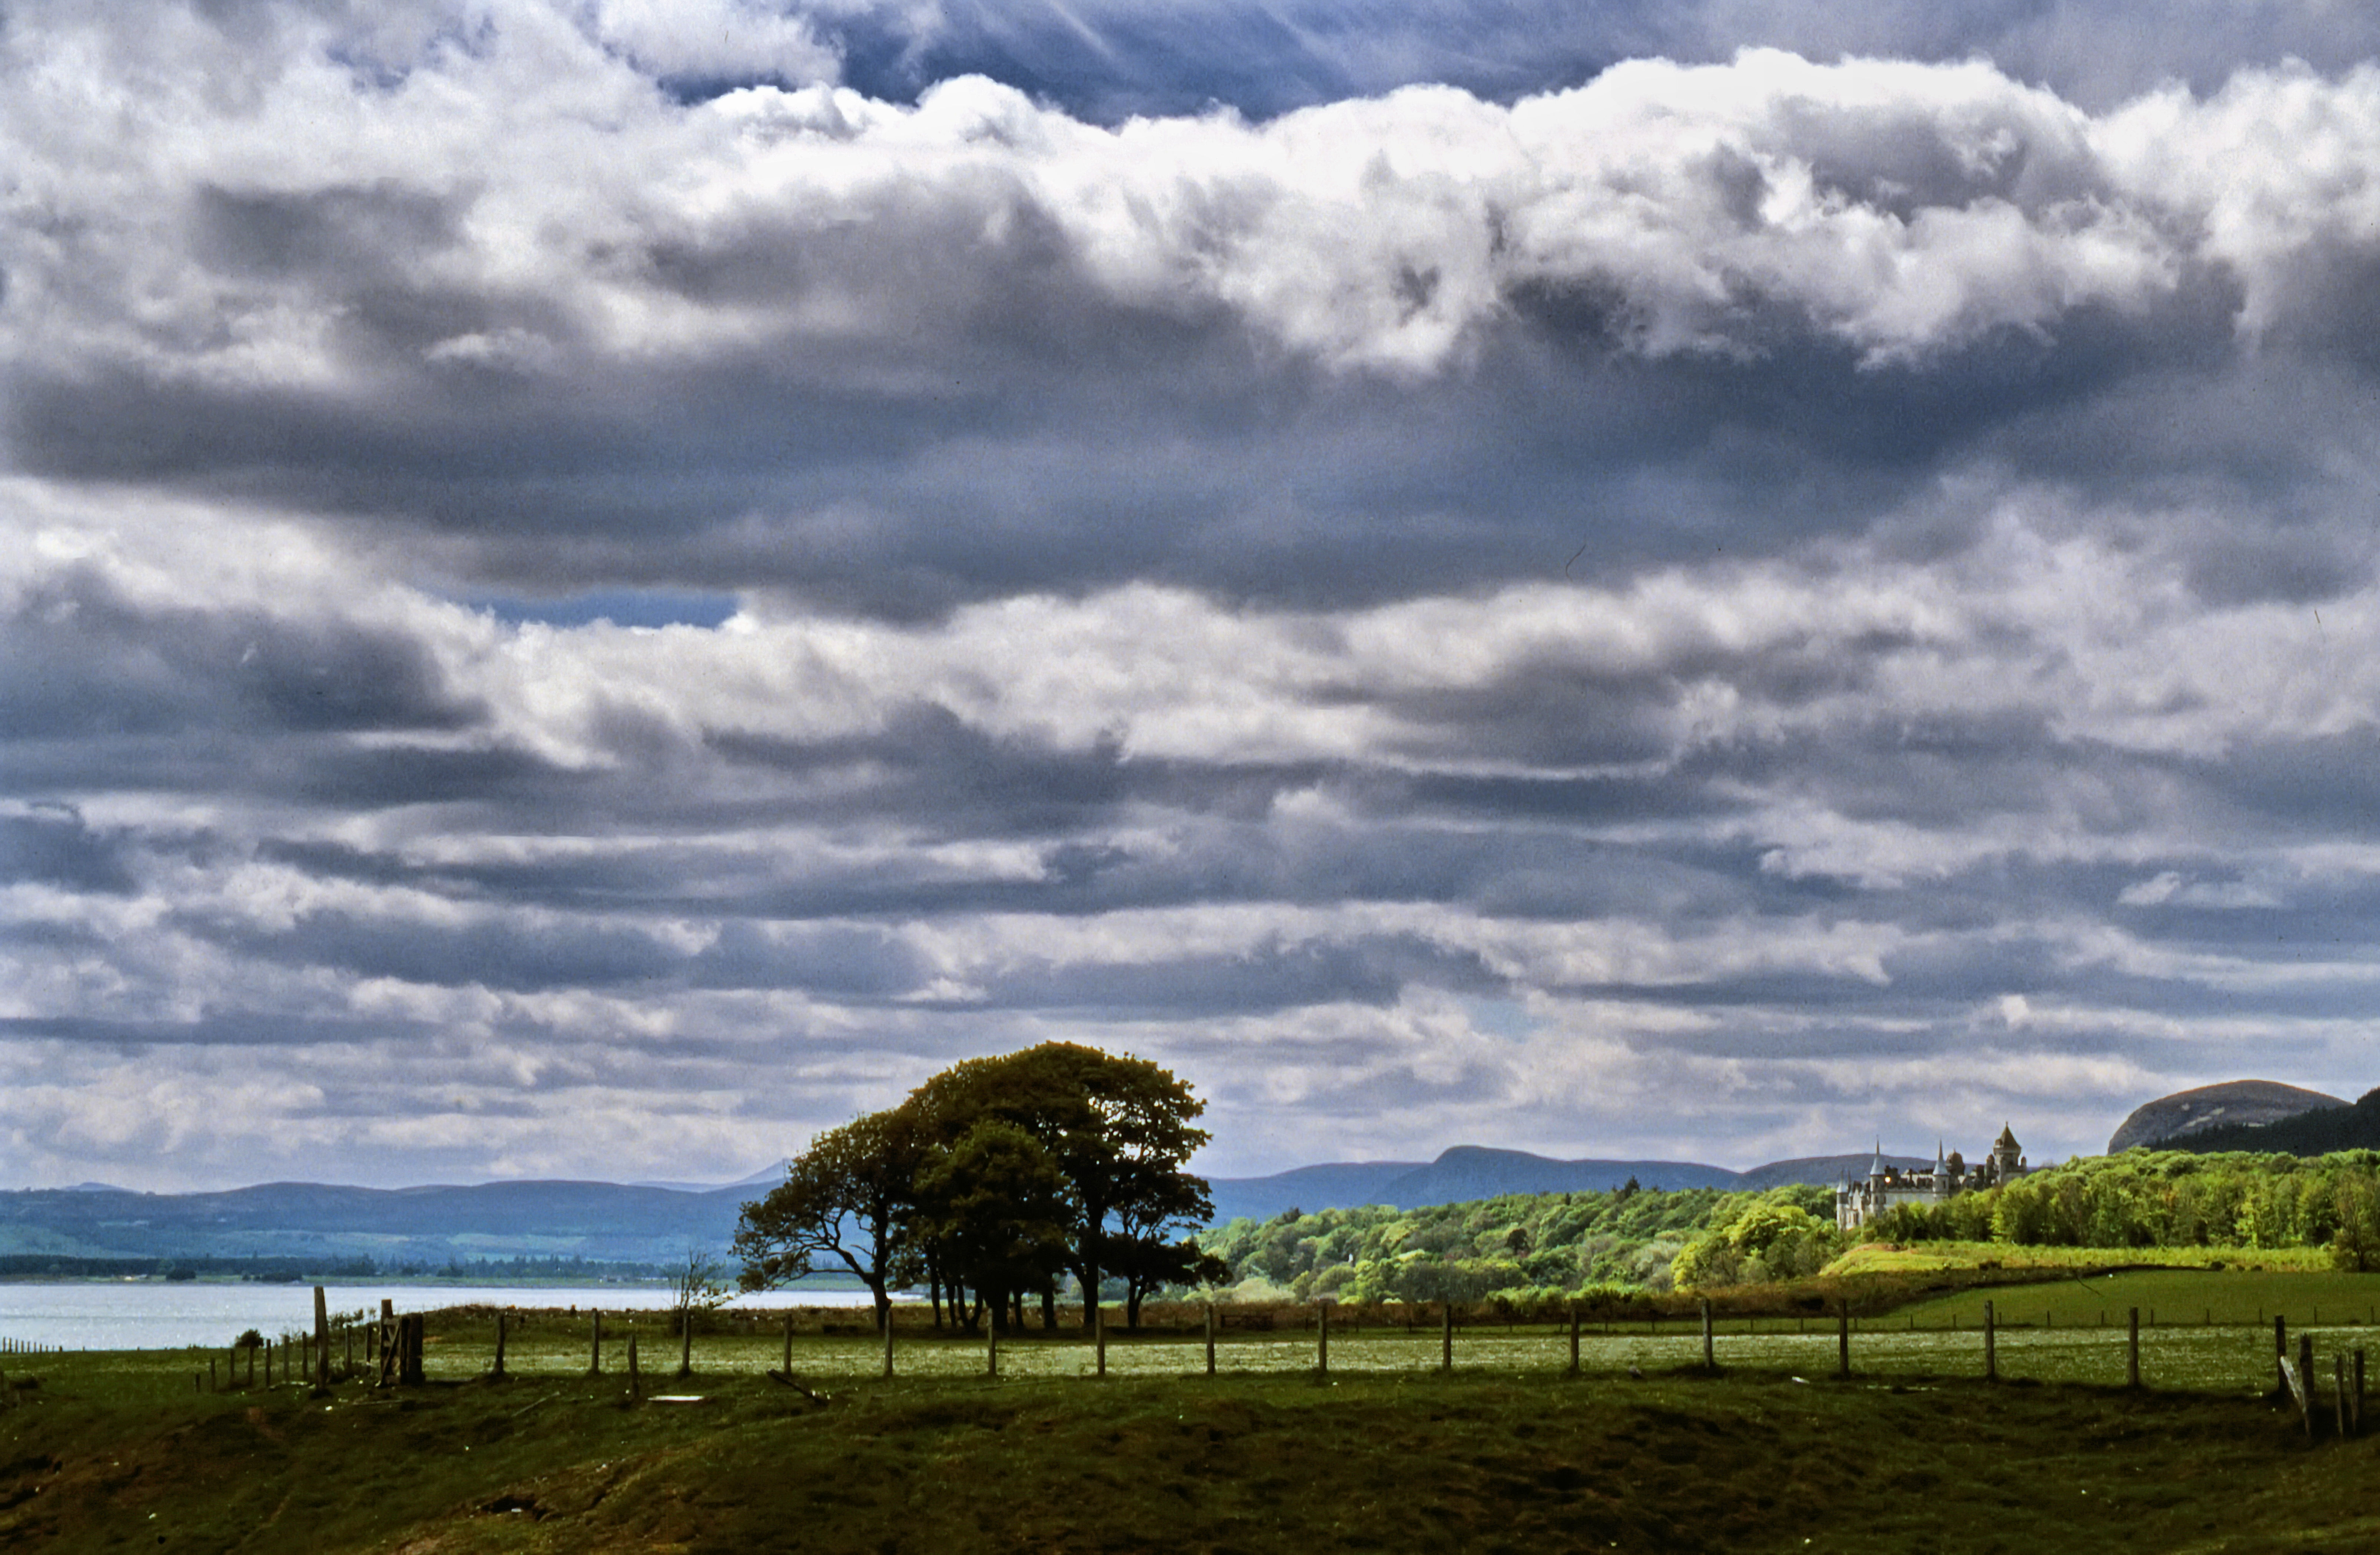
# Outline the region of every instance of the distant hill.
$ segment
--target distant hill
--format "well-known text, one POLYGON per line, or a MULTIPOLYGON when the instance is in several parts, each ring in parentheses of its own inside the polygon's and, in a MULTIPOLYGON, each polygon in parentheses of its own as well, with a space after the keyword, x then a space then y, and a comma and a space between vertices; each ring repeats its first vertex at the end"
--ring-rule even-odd
POLYGON ((529 1181, 385 1189, 282 1182, 216 1193, 155 1195, 94 1188, 0 1192, 0 1255, 73 1257, 237 1258, 295 1260, 317 1268, 369 1257, 381 1269, 412 1264, 433 1268, 481 1259, 561 1257, 596 1261, 668 1265, 692 1248, 723 1254, 751 1189, 738 1185, 697 1192, 589 1182, 529 1181))
POLYGON ((1216 1225, 1240 1218, 1264 1221, 1291 1208, 1316 1210, 1395 1202, 1385 1196, 1389 1185, 1425 1165, 1412 1160, 1316 1164, 1262 1177, 1209 1179, 1216 1225))
MULTIPOLYGON (((1309 1211, 1381 1204, 1408 1209, 1520 1193, 1609 1191, 1634 1179, 1641 1187, 1671 1190, 1698 1187, 1757 1191, 1799 1183, 1830 1187, 1846 1176, 1864 1174, 1874 1159, 1874 1151, 1775 1161, 1742 1172, 1703 1163, 1636 1160, 1558 1160, 1519 1151, 1458 1145, 1428 1163, 1391 1162, 1339 1163, 1304 1167, 1265 1177, 1210 1180, 1218 1225, 1239 1217, 1265 1220, 1293 1207, 1309 1211)), ((1888 1162, 1906 1167, 1932 1164, 1913 1156, 1887 1156, 1888 1162)))
POLYGON ((686 1193, 706 1193, 722 1189, 754 1190, 753 1197, 783 1183, 792 1163, 790 1158, 783 1158, 767 1167, 729 1183, 670 1181, 640 1181, 625 1185, 660 1188, 686 1193))
POLYGON ((2161 1145, 2167 1148, 2199 1148, 2183 1143, 2184 1137, 2212 1129, 2267 1125, 2319 1109, 2343 1108, 2348 1105, 2341 1098, 2265 1080, 2246 1079, 2203 1087, 2168 1095, 2143 1104, 2128 1116, 2108 1141, 2107 1154, 2116 1154, 2131 1148, 2161 1145))
POLYGON ((2218 1125, 2165 1140, 2164 1147, 2203 1153, 2237 1150, 2313 1156, 2347 1149, 2380 1149, 2380 1089, 2374 1089, 2350 1104, 2337 1104, 2301 1112, 2263 1124, 2218 1125))
MULTIPOLYGON (((321 1270, 367 1258, 382 1272, 496 1260, 562 1258, 665 1268, 694 1248, 722 1255, 733 1237, 743 1204, 783 1178, 782 1162, 733 1184, 536 1181, 386 1189, 280 1182, 211 1194, 152 1195, 100 1184, 0 1193, 0 1258, 18 1272, 108 1259, 264 1261, 321 1270)), ((1380 1204, 1414 1209, 1515 1194, 1608 1191, 1633 1180, 1645 1189, 1764 1189, 1797 1183, 1828 1186, 1867 1169, 1871 1152, 1772 1162, 1744 1172, 1702 1163, 1645 1160, 1559 1160, 1515 1150, 1458 1145, 1427 1162, 1395 1160, 1316 1164, 1262 1177, 1210 1180, 1218 1225, 1243 1217, 1263 1221, 1294 1206, 1308 1211, 1380 1204)), ((1896 1155, 1896 1165, 1928 1164, 1896 1155)))
MULTIPOLYGON (((1791 1184, 1834 1186, 1848 1179, 1865 1178, 1876 1158, 1876 1151, 1868 1150, 1852 1153, 1793 1159, 1767 1163, 1738 1174, 1732 1187, 1741 1191, 1761 1191, 1791 1184)), ((1888 1164, 1906 1169, 1930 1169, 1935 1164, 1931 1158, 1886 1154, 1883 1158, 1888 1164)))
POLYGON ((1731 1187, 1739 1174, 1727 1169, 1696 1163, 1660 1160, 1553 1160, 1524 1152, 1472 1146, 1450 1148, 1428 1165, 1413 1170, 1386 1185, 1387 1201, 1402 1207, 1465 1202, 1506 1194, 1609 1191, 1634 1179, 1641 1187, 1671 1190, 1700 1187, 1731 1187))

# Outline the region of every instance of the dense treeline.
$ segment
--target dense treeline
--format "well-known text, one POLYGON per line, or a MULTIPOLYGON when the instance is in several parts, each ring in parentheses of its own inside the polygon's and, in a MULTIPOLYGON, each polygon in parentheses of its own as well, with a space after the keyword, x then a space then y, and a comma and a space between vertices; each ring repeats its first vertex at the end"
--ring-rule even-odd
POLYGON ((1631 1186, 1607 1192, 1506 1196, 1466 1203, 1406 1209, 1373 1207, 1234 1221, 1205 1241, 1242 1282, 1260 1281, 1301 1299, 1536 1303, 1550 1299, 1670 1288, 1681 1262, 1700 1286, 1754 1282, 1813 1273, 1837 1252, 1830 1190, 1799 1184, 1761 1193, 1643 1190, 1631 1186), (1756 1223, 1748 1254, 1741 1245, 1729 1254, 1728 1233, 1746 1221, 1756 1223))
POLYGON ((2348 1106, 2327 1106, 2264 1124, 2235 1124, 2212 1127, 2165 1142, 2165 1148, 2195 1153, 2283 1152, 2303 1158, 2351 1150, 2380 1148, 2380 1089, 2374 1089, 2348 1106))
POLYGON ((2000 1187, 1954 1197, 1937 1206, 1899 1208, 1871 1222, 1862 1234, 1872 1241, 1994 1241, 2017 1245, 2124 1248, 2184 1245, 2252 1248, 2330 1247, 2339 1268, 2380 1270, 2380 1152, 2362 1148, 2309 1159, 2273 1153, 2200 1154, 2192 1150, 2143 1148, 2107 1157, 2082 1159, 2033 1173, 2000 1187))

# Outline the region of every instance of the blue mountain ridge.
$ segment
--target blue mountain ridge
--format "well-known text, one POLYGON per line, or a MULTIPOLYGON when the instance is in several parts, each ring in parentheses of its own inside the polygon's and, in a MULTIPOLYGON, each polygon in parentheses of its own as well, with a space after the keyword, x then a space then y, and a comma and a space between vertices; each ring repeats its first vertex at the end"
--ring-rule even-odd
MULTIPOLYGON (((1237 1218, 1266 1219, 1293 1208, 1306 1211, 1375 1205, 1411 1209, 1522 1193, 1609 1191, 1634 1180, 1640 1187, 1672 1191, 1695 1187, 1751 1192, 1797 1183, 1830 1186, 1847 1177, 1864 1174, 1876 1158, 1872 1151, 1779 1160, 1741 1172, 1703 1163, 1635 1160, 1558 1160, 1516 1150, 1458 1145, 1429 1162, 1383 1161, 1314 1165, 1261 1177, 1209 1179, 1218 1225, 1237 1218)), ((1930 1159, 1888 1154, 1888 1162, 1906 1167, 1932 1165, 1930 1159)))
MULTIPOLYGON (((469 1264, 481 1259, 554 1257, 662 1266, 681 1262, 690 1249, 723 1253, 745 1205, 776 1181, 782 1166, 724 1186, 526 1180, 385 1189, 304 1183, 272 1183, 220 1192, 150 1194, 96 1185, 0 1193, 0 1255, 13 1258, 272 1258, 322 1267, 329 1260, 370 1257, 379 1266, 469 1264)), ((1609 1190, 1633 1179, 1645 1188, 1764 1188, 1795 1181, 1828 1184, 1867 1169, 1871 1153, 1779 1161, 1742 1172, 1699 1163, 1656 1160, 1556 1160, 1513 1150, 1461 1145, 1428 1161, 1323 1162, 1262 1177, 1211 1179, 1216 1221, 1375 1204, 1414 1208, 1513 1194, 1609 1190)))

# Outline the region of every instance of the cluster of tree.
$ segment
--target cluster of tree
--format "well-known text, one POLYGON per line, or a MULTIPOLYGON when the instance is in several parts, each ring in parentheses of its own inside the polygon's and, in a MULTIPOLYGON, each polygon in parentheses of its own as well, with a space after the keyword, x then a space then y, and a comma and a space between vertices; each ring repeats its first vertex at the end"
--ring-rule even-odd
MULTIPOLYGON (((1479 1302, 1500 1299, 1522 1303, 1671 1288, 1675 1260, 1756 1208, 1770 1207, 1801 1214, 1831 1208, 1827 1190, 1797 1186, 1754 1194, 1703 1188, 1669 1192, 1630 1186, 1611 1191, 1513 1196, 1404 1210, 1385 1207, 1282 1214, 1262 1221, 1236 1220, 1208 1242, 1242 1281, 1260 1280, 1300 1299, 1479 1302)), ((1757 1257, 1709 1265, 1712 1281, 1791 1277, 1787 1271, 1757 1257)))
POLYGON ((882 1324, 892 1291, 926 1283, 939 1324, 946 1314, 973 1331, 988 1315, 998 1330, 1022 1325, 1026 1299, 1038 1297, 1044 1326, 1055 1328, 1059 1282, 1069 1274, 1095 1301, 1110 1279, 1122 1282, 1129 1323, 1137 1324, 1142 1298, 1159 1288, 1219 1277, 1224 1270, 1184 1234, 1212 1215, 1208 1185, 1184 1164, 1209 1136, 1193 1124, 1204 1108, 1184 1082, 1148 1062, 1054 1041, 1007 1056, 966 1061, 929 1078, 898 1106, 820 1135, 790 1166, 786 1181, 745 1209, 735 1245, 744 1290, 768 1288, 838 1264, 870 1289, 882 1324))
POLYGON ((1870 1222, 1863 1234, 1877 1241, 1994 1241, 2021 1245, 2123 1248, 2185 1245, 2255 1248, 2330 1247, 2339 1267, 2354 1270, 2380 1269, 2380 1152, 2360 1149, 2311 1158, 2269 1153, 2200 1154, 2191 1150, 2140 1148, 2107 1157, 2081 1159, 2029 1174, 1996 1188, 1957 1196, 1937 1206, 1901 1206, 1870 1222))
POLYGON ((1804 1187, 1771 1192, 1742 1207, 1733 1218, 1687 1246, 1671 1264, 1671 1277, 1678 1288, 1702 1290, 1802 1279, 1818 1274, 1842 1249, 1846 1240, 1834 1222, 1827 1191, 1804 1187))

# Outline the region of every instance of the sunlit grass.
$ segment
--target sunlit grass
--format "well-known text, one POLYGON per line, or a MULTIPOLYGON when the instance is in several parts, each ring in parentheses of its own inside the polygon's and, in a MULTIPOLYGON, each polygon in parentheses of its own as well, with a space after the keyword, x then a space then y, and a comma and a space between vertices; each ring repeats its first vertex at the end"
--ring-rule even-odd
MULTIPOLYGON (((2290 1332, 2313 1332, 2325 1376, 2328 1355, 2379 1340, 2358 1294, 2380 1294, 2380 1277, 2260 1277, 2228 1306, 2180 1303, 2176 1289, 2205 1296, 2210 1275, 2176 1275, 2170 1287, 2155 1276, 2132 1275, 2083 1286, 2025 1286, 1961 1293, 1853 1322, 1853 1374, 1895 1381, 1982 1377, 1984 1368, 1983 1302, 1995 1301, 1997 1368, 2001 1379, 2118 1386, 2126 1381, 2129 1309, 2143 1306, 2142 1374, 2146 1386, 2226 1393, 2262 1391, 2272 1380, 2271 1316, 2294 1306, 2290 1332)), ((1831 1379, 1837 1367, 1837 1320, 1825 1317, 1718 1320, 1711 1355, 1720 1371, 1831 1379)), ((787 1351, 779 1333, 697 1334, 690 1383, 676 1377, 681 1347, 657 1317, 636 1323, 640 1379, 648 1393, 678 1391, 780 1369, 787 1351)), ((1586 1377, 1687 1372, 1700 1367, 1704 1348, 1696 1321, 1583 1325, 1577 1365, 1586 1377)), ((1457 1329, 1452 1357, 1457 1374, 1540 1378, 1568 1373, 1572 1348, 1566 1326, 1473 1325, 1457 1329)), ((1390 1378, 1438 1373, 1444 1355, 1439 1328, 1333 1330, 1326 1361, 1334 1379, 1390 1378)), ((1312 1377, 1325 1361, 1311 1328, 1253 1333, 1225 1330, 1215 1344, 1215 1370, 1225 1377, 1312 1377)), ((1085 1379, 1100 1373, 1099 1345, 1074 1328, 1002 1337, 996 1374, 1010 1380, 1085 1379)), ((1105 1345, 1105 1375, 1116 1379, 1191 1378, 1207 1370, 1206 1339, 1197 1330, 1135 1334, 1112 1330, 1105 1345)), ((791 1346, 794 1375, 813 1386, 846 1385, 880 1377, 885 1349, 876 1334, 803 1332, 791 1346)), ((991 1374, 990 1337, 903 1330, 896 1332, 892 1364, 896 1378, 958 1379, 991 1374)), ((548 1324, 536 1318, 507 1338, 506 1370, 516 1378, 583 1378, 589 1359, 585 1319, 548 1324)), ((486 1375, 492 1364, 492 1321, 433 1321, 425 1348, 431 1379, 460 1382, 486 1375)), ((608 1318, 602 1366, 609 1385, 625 1387, 629 1326, 608 1318)))
POLYGON ((1961 1270, 2104 1269, 2142 1266, 2291 1272, 2325 1271, 2331 1268, 2332 1255, 2325 1246, 2259 1249, 2196 1246, 2127 1248, 2042 1246, 1991 1243, 1923 1242, 1904 1244, 1870 1244, 1853 1247, 1829 1264, 1824 1273, 1830 1277, 1961 1270))

